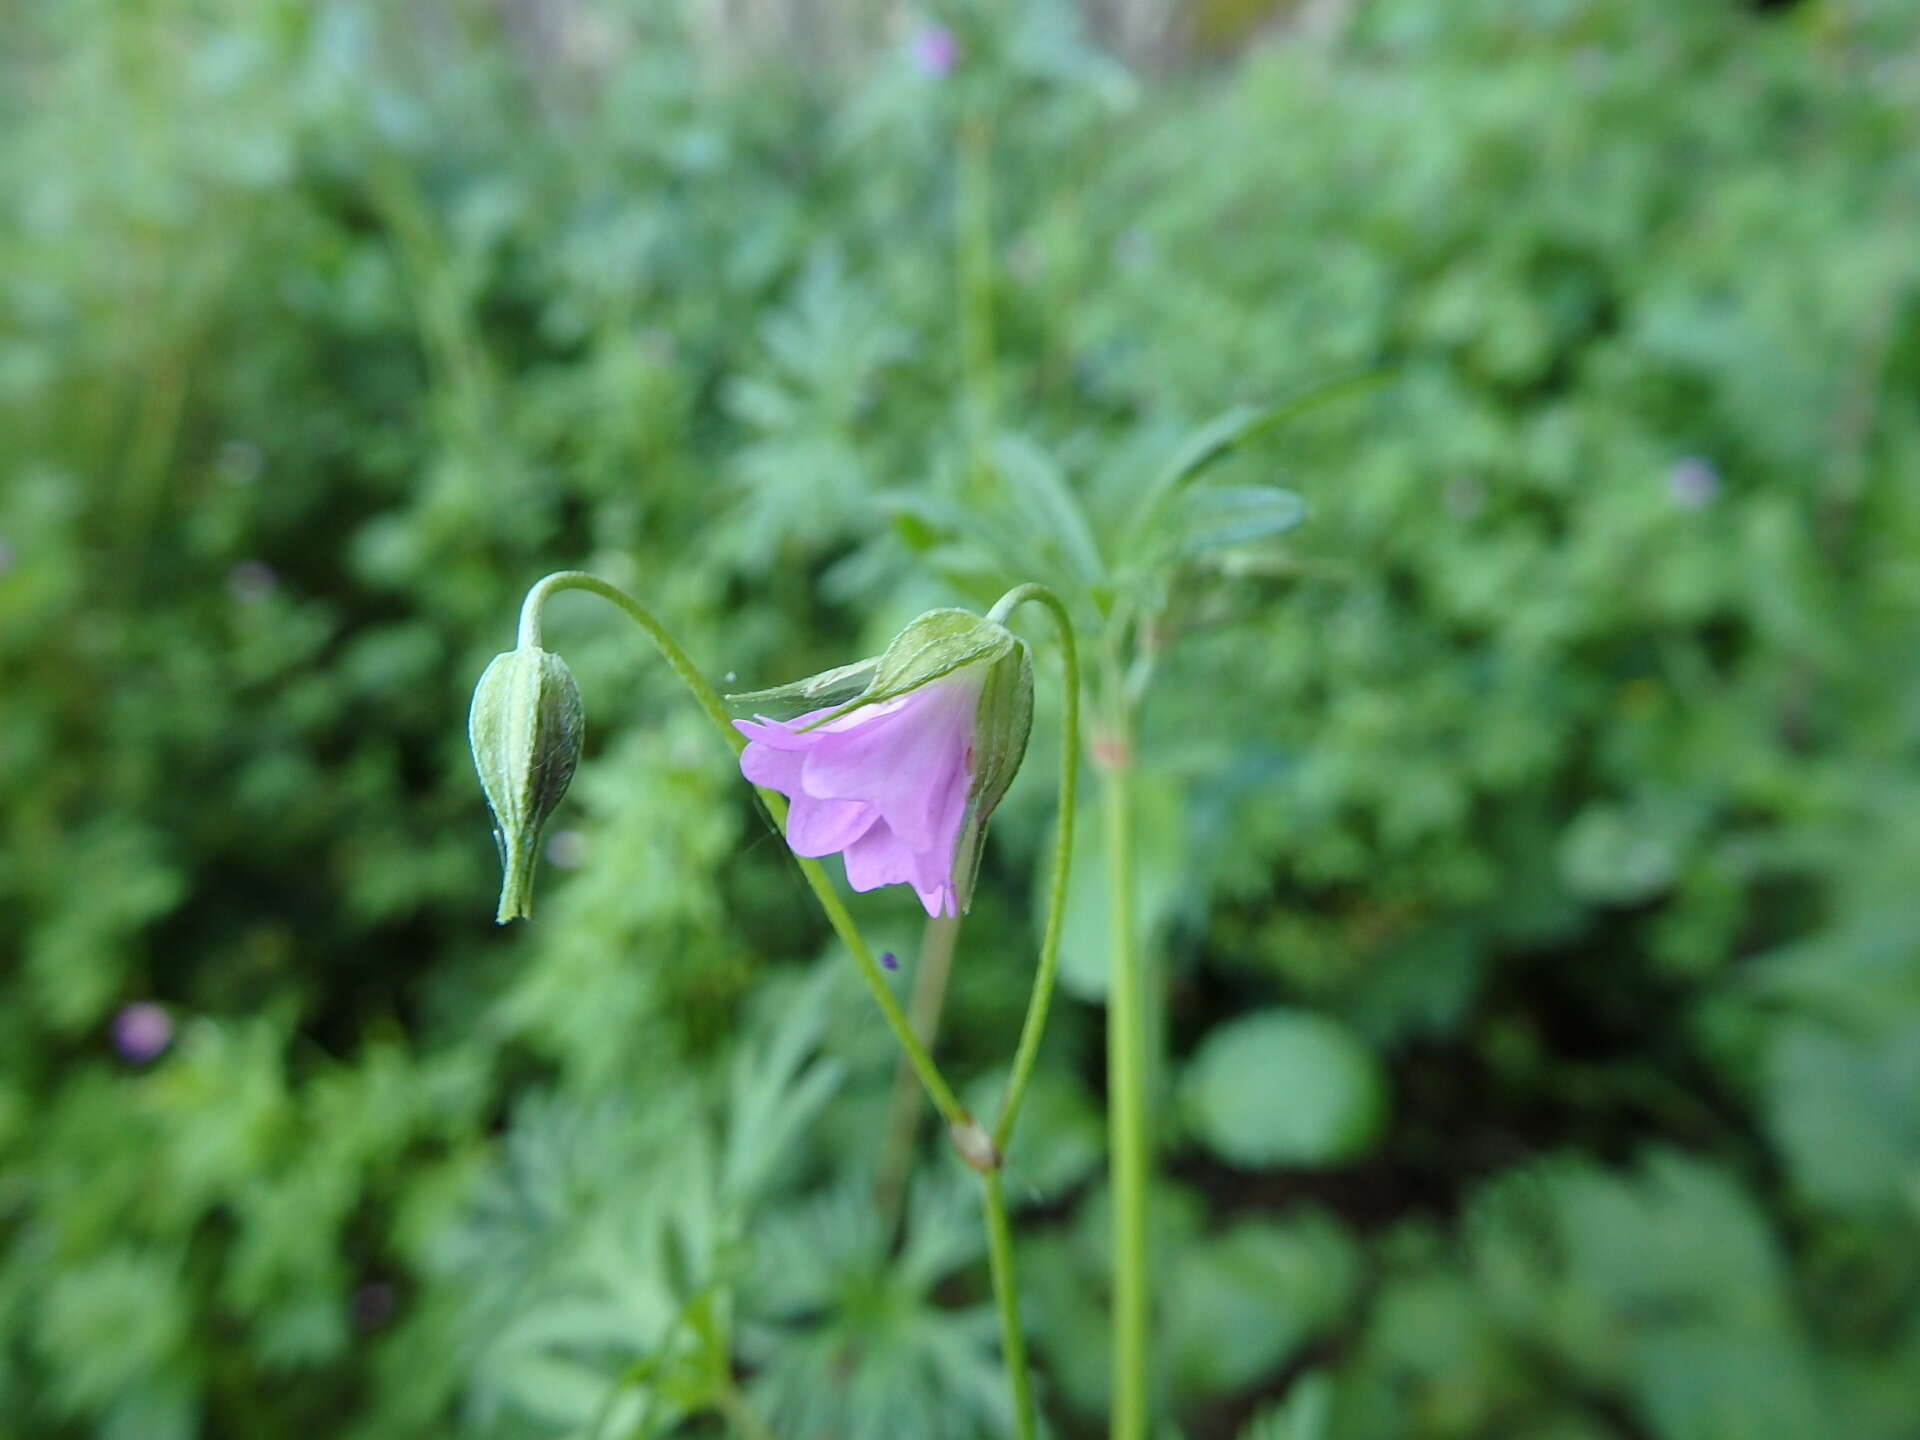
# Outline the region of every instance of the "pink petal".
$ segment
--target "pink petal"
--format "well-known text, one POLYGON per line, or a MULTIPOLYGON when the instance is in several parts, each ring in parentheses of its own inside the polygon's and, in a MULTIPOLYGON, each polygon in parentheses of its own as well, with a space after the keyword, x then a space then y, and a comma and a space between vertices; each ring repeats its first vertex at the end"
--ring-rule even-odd
POLYGON ((930 916, 958 913, 959 899, 955 873, 971 785, 970 742, 978 689, 975 679, 962 675, 826 721, 833 709, 816 710, 784 722, 761 717, 733 722, 749 740, 739 760, 748 780, 786 794, 792 801, 786 837, 794 853, 816 857, 842 851, 849 883, 858 892, 898 883, 911 885, 930 916))
POLYGON ((803 751, 815 744, 813 732, 803 734, 795 733, 796 729, 831 711, 815 711, 786 722, 776 721, 762 715, 751 721, 738 718, 732 722, 735 728, 754 742, 777 749, 803 751))
POLYGON ((804 754, 795 750, 780 748, 756 739, 740 753, 740 766, 743 776, 754 784, 779 791, 791 797, 800 791, 804 754))
POLYGON ((818 730, 821 740, 808 754, 801 778, 806 793, 823 798, 858 798, 873 804, 905 843, 917 850, 932 844, 941 806, 956 773, 964 769, 975 696, 970 686, 935 684, 906 697, 910 703, 856 727, 818 730))
POLYGON ((964 765, 955 771, 938 810, 931 843, 919 852, 913 884, 930 914, 955 913, 954 900, 959 845, 964 828, 970 785, 968 773, 964 765), (936 899, 944 893, 945 901, 936 899))
POLYGON ((915 871, 916 854, 900 841, 884 820, 880 820, 846 850, 844 858, 849 886, 857 892, 865 892, 890 884, 912 882, 915 871))
POLYGON ((787 824, 787 838, 790 848, 799 856, 820 857, 836 853, 855 843, 877 823, 880 813, 872 806, 856 800, 823 799, 797 794, 793 798, 787 824))

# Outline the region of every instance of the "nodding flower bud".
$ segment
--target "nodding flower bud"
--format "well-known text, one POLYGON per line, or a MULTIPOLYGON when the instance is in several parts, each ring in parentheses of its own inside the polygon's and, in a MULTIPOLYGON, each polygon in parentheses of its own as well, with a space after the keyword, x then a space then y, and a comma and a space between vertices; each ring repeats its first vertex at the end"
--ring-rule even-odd
POLYGON ((496 923, 531 916, 532 879, 541 828, 569 787, 581 748, 584 720, 580 691, 568 667, 557 655, 529 645, 494 657, 476 687, 469 717, 469 738, 478 774, 493 816, 504 871, 496 923))
POLYGON ((740 761, 748 780, 787 795, 791 803, 786 836, 795 853, 813 858, 843 852, 849 884, 859 892, 894 883, 911 884, 930 916, 957 915, 968 907, 988 818, 1007 790, 1023 758, 1031 725, 1033 682, 1029 649, 999 624, 966 611, 940 608, 911 621, 881 655, 779 688, 728 697, 736 703, 804 709, 792 719, 735 720, 749 740, 740 761))

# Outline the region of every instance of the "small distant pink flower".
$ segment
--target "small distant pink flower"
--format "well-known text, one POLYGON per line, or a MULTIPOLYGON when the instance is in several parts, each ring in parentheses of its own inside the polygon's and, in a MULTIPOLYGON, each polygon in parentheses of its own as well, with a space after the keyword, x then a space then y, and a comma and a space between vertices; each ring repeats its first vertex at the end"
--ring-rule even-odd
POLYGON ((786 838, 796 854, 815 858, 841 852, 850 886, 860 892, 899 882, 913 886, 930 917, 960 913, 959 848, 966 822, 973 767, 972 736, 984 675, 980 666, 967 666, 891 700, 866 707, 808 729, 834 710, 816 710, 785 722, 766 719, 733 722, 750 741, 741 755, 741 769, 748 781, 783 793, 791 801, 786 838))
POLYGON ((944 77, 952 71, 960 57, 960 47, 956 35, 947 27, 935 24, 923 26, 913 34, 910 44, 910 51, 916 68, 923 74, 935 78, 944 77))
POLYGON ((112 1037, 115 1048, 124 1059, 137 1064, 153 1061, 169 1047, 175 1029, 172 1018, 164 1007, 154 1002, 142 1001, 124 1006, 116 1015, 112 1023, 112 1037))
POLYGON ((1713 502, 1720 490, 1720 478, 1717 470, 1710 461, 1698 456, 1682 458, 1672 466, 1668 475, 1669 492, 1677 504, 1686 509, 1695 510, 1703 509, 1713 502))

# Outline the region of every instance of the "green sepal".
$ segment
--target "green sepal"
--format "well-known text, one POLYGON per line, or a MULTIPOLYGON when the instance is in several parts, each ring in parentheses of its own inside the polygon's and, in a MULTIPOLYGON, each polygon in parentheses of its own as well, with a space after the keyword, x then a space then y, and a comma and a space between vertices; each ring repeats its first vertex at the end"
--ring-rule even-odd
POLYGON ((542 826, 566 792, 576 768, 584 731, 584 713, 579 689, 567 665, 556 655, 533 646, 496 655, 477 684, 469 716, 469 738, 477 771, 492 814, 504 872, 496 923, 531 916, 532 880, 542 826))
POLYGON ((987 820, 1006 793, 1023 760, 1031 731, 1034 687, 1031 655, 1025 643, 1014 639, 1008 652, 987 667, 975 715, 972 740, 973 774, 956 862, 961 912, 968 910, 983 847, 987 820))
POLYGON ((959 608, 940 608, 923 613, 896 635, 882 654, 771 689, 726 695, 728 705, 738 707, 777 702, 802 709, 834 707, 808 730, 865 707, 895 699, 970 664, 997 661, 1010 653, 1019 642, 999 623, 959 608))
POLYGON ((872 680, 864 692, 807 728, 812 729, 857 710, 895 699, 971 664, 998 662, 1019 643, 1001 624, 959 608, 943 608, 923 613, 902 630, 878 658, 872 680))
POLYGON ((727 694, 724 698, 728 706, 737 710, 759 712, 787 712, 777 717, 785 719, 803 711, 841 704, 860 695, 871 682, 879 663, 877 656, 826 671, 786 685, 760 690, 727 694))

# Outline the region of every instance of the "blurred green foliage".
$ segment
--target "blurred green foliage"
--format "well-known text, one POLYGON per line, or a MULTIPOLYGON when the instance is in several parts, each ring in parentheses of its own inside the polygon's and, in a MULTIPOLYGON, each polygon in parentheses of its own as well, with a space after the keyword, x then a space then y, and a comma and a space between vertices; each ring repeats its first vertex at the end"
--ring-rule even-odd
MULTIPOLYGON (((1155 671, 1141 733, 1142 905, 1165 985, 1164 1180, 1154 1199, 1161 1399, 1194 1437, 1911 1436, 1920 1339, 1920 651, 1920 36, 1900 0, 1670 6, 1654 0, 1379 0, 1200 72, 1142 81, 1053 6, 958 5, 945 52, 898 14, 831 65, 729 34, 720 6, 68 0, 0 15, 0 954, 0 1406, 18 1433, 111 1437, 720 1434, 750 1409, 782 1436, 992 1435, 1006 1424, 972 1196, 929 1137, 900 1230, 870 1199, 893 1053, 722 753, 620 616, 565 602, 548 623, 586 692, 590 751, 553 834, 537 923, 493 929, 494 857, 460 717, 528 582, 575 563, 641 590, 715 676, 762 684, 867 654, 904 618, 1000 579, 1082 578, 1090 553, 1141 555, 1155 671), (1121 552, 1115 528, 1207 419, 1361 369, 1385 378, 1251 439, 1121 552), (158 1059, 128 1059, 123 1006, 151 998, 177 1025, 158 1059)), ((1106 1392, 1098 868, 1082 872, 1062 1004, 1010 1174, 1044 1403, 1060 1434, 1096 1433, 1106 1392)), ((942 1039, 955 1074, 991 1088, 1027 988, 1029 900, 1051 815, 1040 744, 996 824, 942 1039)), ((912 897, 863 900, 876 939, 913 955, 912 897)))

